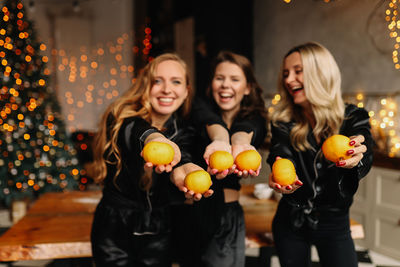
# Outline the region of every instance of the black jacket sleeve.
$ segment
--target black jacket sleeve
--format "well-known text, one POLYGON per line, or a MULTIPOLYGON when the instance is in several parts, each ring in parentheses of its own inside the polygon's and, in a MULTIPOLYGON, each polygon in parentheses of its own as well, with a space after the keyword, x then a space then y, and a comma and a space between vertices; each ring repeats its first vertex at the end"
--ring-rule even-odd
POLYGON ((367 175, 370 170, 372 166, 373 160, 373 151, 374 141, 371 134, 370 130, 369 117, 368 113, 365 109, 359 108, 353 105, 349 105, 346 109, 346 117, 342 126, 340 133, 349 137, 353 136, 362 135, 364 136, 365 140, 364 144, 366 145, 367 149, 358 165, 351 169, 346 169, 342 168, 339 170, 343 173, 342 178, 339 182, 339 186, 340 190, 342 196, 350 196, 354 195, 358 188, 359 184, 359 180, 367 175))
POLYGON ((277 156, 291 160, 296 168, 296 163, 294 159, 295 155, 295 152, 291 144, 290 135, 290 123, 285 123, 279 122, 275 125, 271 122, 271 132, 272 136, 269 157, 268 155, 267 161, 271 168, 277 156))
POLYGON ((121 127, 119 137, 123 139, 125 145, 126 145, 125 149, 126 149, 131 153, 139 154, 142 150, 144 146, 144 142, 149 135, 156 132, 160 132, 156 128, 151 126, 147 121, 139 117, 131 117, 133 118, 126 119, 121 127))
POLYGON ((368 173, 372 166, 373 160, 373 153, 374 141, 370 130, 369 115, 365 109, 359 108, 353 105, 349 105, 346 110, 346 117, 340 132, 345 135, 350 137, 352 136, 363 135, 365 139, 364 145, 366 145, 367 149, 362 159, 359 163, 357 167, 353 168, 353 171, 357 171, 357 177, 360 179, 364 177, 368 173))
POLYGON ((248 133, 253 133, 251 144, 256 148, 262 145, 266 136, 267 132, 266 123, 267 123, 265 118, 259 114, 255 114, 242 119, 236 119, 233 123, 230 130, 232 136, 235 133, 242 131, 248 133))
POLYGON ((196 127, 200 128, 206 125, 210 125, 217 124, 221 125, 224 127, 226 127, 221 117, 217 112, 211 103, 200 97, 196 97, 192 105, 191 118, 192 121, 196 127))

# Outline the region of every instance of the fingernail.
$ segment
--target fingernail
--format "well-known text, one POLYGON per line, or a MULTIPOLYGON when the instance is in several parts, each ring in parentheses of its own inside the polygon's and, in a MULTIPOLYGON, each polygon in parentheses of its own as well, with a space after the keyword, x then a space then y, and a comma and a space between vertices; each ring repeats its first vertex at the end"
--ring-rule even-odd
POLYGON ((342 166, 346 165, 346 162, 338 162, 337 161, 336 166, 342 166))
POLYGON ((304 184, 300 181, 298 179, 295 183, 295 184, 300 186, 304 184))
POLYGON ((281 189, 281 186, 278 184, 276 184, 275 187, 277 189, 281 189))
POLYGON ((349 151, 348 149, 347 154, 350 155, 354 153, 354 150, 352 149, 350 150, 349 151))
POLYGON ((356 143, 353 139, 352 141, 350 141, 349 145, 352 146, 356 143))
POLYGON ((287 186, 286 187, 287 190, 291 190, 293 188, 289 185, 287 186))
POLYGON ((206 158, 205 160, 207 165, 209 165, 209 162, 206 158))

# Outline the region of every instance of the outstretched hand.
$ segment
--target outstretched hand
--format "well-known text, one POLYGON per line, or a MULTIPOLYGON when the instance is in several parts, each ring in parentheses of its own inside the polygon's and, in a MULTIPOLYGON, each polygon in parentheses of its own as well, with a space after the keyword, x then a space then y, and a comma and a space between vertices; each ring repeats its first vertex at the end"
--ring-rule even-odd
POLYGON ((208 166, 207 170, 211 175, 215 175, 216 178, 219 179, 225 178, 227 175, 233 173, 235 169, 235 168, 234 164, 230 169, 219 171, 216 169, 212 169, 209 165, 209 159, 212 153, 213 153, 217 151, 225 151, 231 153, 232 148, 230 144, 228 142, 217 140, 215 140, 210 143, 206 148, 203 157, 206 162, 208 166))
POLYGON ((171 174, 170 179, 171 177, 171 182, 175 184, 178 188, 181 191, 185 193, 185 197, 190 200, 191 199, 197 201, 201 200, 202 197, 209 197, 215 192, 211 189, 207 190, 206 192, 202 194, 198 193, 195 193, 187 188, 184 181, 186 176, 191 172, 199 170, 203 170, 201 167, 193 163, 187 163, 174 169, 171 174))
MULTIPOLYGON (((160 133, 155 133, 148 135, 150 136, 146 138, 145 143, 146 145, 148 142, 155 141, 170 144, 174 151, 174 156, 172 162, 168 164, 162 165, 154 165, 154 164, 150 162, 146 162, 144 166, 145 171, 148 170, 154 169, 157 173, 167 172, 171 172, 173 168, 176 164, 180 162, 181 158, 181 153, 179 148, 178 145, 173 142, 160 133)), ((143 150, 140 155, 143 157, 143 150)))
MULTIPOLYGON (((244 151, 250 150, 254 150, 257 151, 255 147, 249 144, 243 143, 241 144, 233 144, 232 147, 232 154, 235 159, 236 159, 237 155, 244 151)), ((236 165, 235 168, 234 173, 238 176, 243 178, 247 178, 250 176, 258 176, 260 172, 261 168, 261 163, 256 171, 252 170, 244 170, 242 171, 236 168, 236 165)))
MULTIPOLYGON (((294 192, 304 184, 301 182, 296 173, 296 180, 290 185, 283 186, 279 184, 274 182, 274 179, 272 171, 271 174, 269 176, 269 187, 275 190, 276 192, 284 194, 290 194, 294 192)), ((276 156, 276 160, 280 159, 282 158, 278 156, 277 158, 276 156)))

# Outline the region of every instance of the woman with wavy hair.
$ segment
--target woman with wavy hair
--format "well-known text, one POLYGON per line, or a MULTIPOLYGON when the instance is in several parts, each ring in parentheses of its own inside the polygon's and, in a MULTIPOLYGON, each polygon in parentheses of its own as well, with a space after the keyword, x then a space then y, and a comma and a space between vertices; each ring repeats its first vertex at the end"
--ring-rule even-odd
POLYGON ((186 171, 201 168, 190 163, 190 155, 183 150, 188 144, 189 136, 183 118, 188 114, 193 93, 189 83, 187 67, 183 60, 174 54, 162 54, 149 63, 141 72, 132 88, 107 108, 101 120, 99 130, 94 143, 94 180, 103 184, 103 196, 95 212, 91 236, 93 256, 97 266, 171 266, 170 247, 170 219, 169 206, 176 201, 183 201, 183 178, 186 171), (141 155, 142 148, 150 141, 157 141, 169 144, 174 148, 174 158, 170 164, 153 166, 151 162, 145 162, 141 155), (180 179, 171 180, 170 171, 180 171, 180 179))
POLYGON ((341 89, 341 75, 335 60, 329 51, 321 44, 310 42, 292 48, 284 57, 278 80, 278 91, 282 98, 271 117, 271 129, 272 135, 270 153, 267 162, 272 166, 276 159, 280 157, 290 159, 295 166, 297 178, 293 184, 284 187, 274 182, 274 176, 270 175, 269 184, 276 191, 283 194, 273 221, 273 234, 280 263, 282 267, 294 266, 299 267, 311 266, 311 245, 316 245, 322 267, 332 266, 355 267, 358 261, 350 231, 349 216, 349 209, 360 180, 369 172, 372 164, 372 152, 373 140, 370 133, 369 116, 367 111, 350 104, 344 104, 341 89), (340 134, 350 137, 353 148, 347 151, 351 158, 333 163, 326 160, 320 151, 324 140, 335 134, 340 134))

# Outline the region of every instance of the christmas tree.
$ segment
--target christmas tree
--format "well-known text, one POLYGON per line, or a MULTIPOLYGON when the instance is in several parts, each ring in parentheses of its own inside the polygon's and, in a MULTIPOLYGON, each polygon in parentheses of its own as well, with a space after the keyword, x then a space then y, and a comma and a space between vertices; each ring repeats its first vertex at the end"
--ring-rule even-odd
POLYGON ((33 198, 44 192, 51 191, 61 191, 79 188, 80 172, 76 151, 68 137, 60 112, 60 108, 55 94, 49 83, 50 70, 46 67, 47 57, 39 54, 46 49, 45 44, 39 42, 32 22, 27 19, 24 7, 20 0, 5 0, 2 6, 0 25, 0 78, 1 82, 0 97, 0 203, 8 207, 13 199, 33 198))

